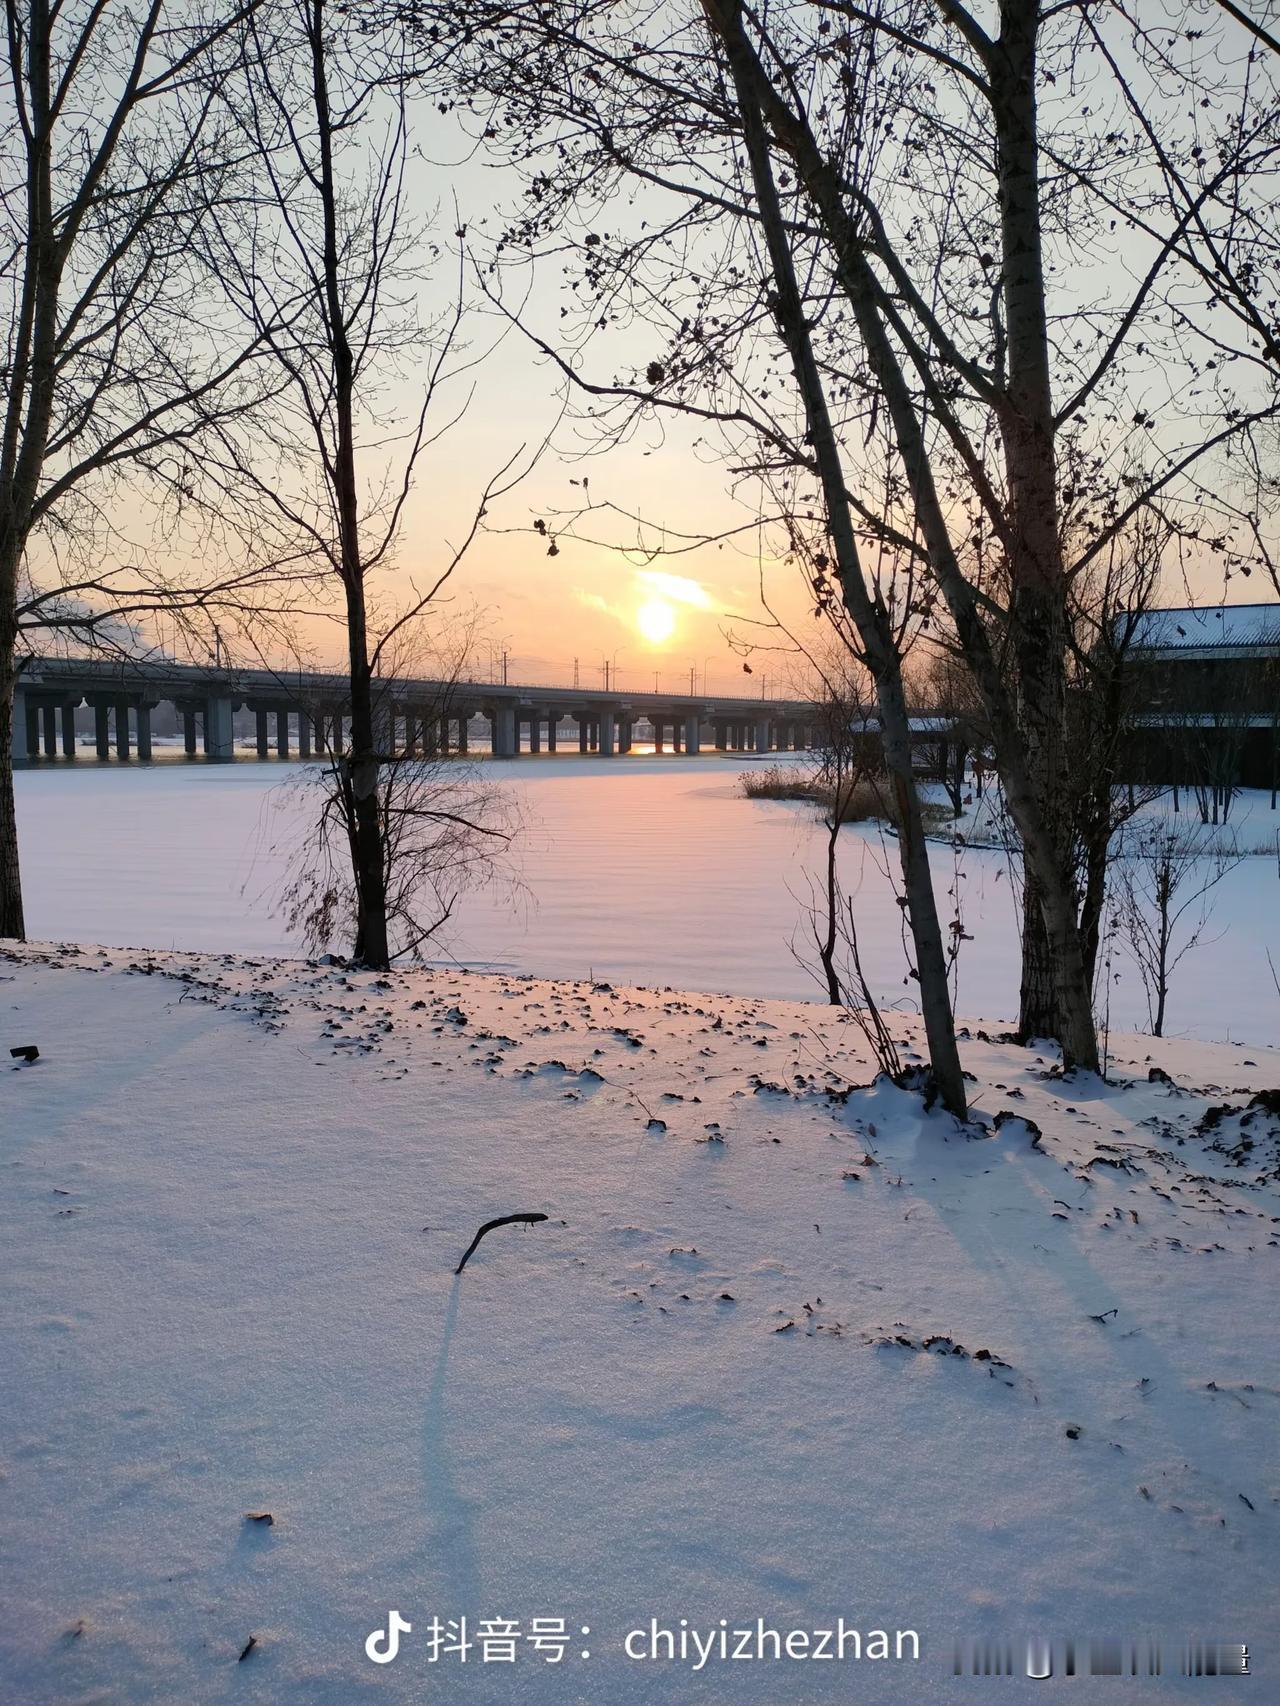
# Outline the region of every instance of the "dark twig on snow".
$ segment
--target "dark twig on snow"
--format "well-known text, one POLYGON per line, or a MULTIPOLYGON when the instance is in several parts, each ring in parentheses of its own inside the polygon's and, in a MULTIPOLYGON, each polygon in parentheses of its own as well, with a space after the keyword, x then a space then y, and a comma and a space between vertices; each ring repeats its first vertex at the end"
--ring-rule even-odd
POLYGON ((466 1264, 486 1234, 499 1227, 511 1224, 533 1224, 544 1221, 549 1217, 544 1213, 520 1213, 496 1218, 482 1225, 455 1270, 455 1275, 461 1274, 466 1264))

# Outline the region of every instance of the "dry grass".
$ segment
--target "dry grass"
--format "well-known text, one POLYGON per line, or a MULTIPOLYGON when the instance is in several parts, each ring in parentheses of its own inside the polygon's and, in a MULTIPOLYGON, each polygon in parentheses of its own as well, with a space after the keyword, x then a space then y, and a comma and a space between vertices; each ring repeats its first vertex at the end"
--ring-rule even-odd
MULTIPOLYGON (((810 802, 826 813, 831 808, 832 790, 817 777, 798 773, 792 768, 772 767, 764 770, 745 772, 740 778, 741 791, 747 798, 810 802)), ((868 775, 844 790, 841 823, 876 821, 896 822, 895 802, 887 778, 882 775, 868 775)), ((922 815, 926 833, 935 833, 953 822, 950 810, 944 805, 922 802, 922 815)))
POLYGON ((823 790, 813 777, 790 768, 773 767, 763 770, 742 772, 739 777, 739 788, 746 797, 779 800, 805 800, 817 803, 825 803, 823 790))

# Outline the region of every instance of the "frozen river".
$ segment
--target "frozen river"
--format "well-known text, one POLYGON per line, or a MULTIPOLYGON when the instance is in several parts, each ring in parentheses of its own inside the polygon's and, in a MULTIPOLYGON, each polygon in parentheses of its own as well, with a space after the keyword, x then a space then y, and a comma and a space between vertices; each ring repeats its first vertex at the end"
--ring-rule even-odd
MULTIPOLYGON (((820 868, 820 830, 806 807, 742 798, 737 759, 632 756, 612 761, 560 757, 485 764, 485 776, 517 789, 528 822, 520 853, 525 897, 484 894, 464 898, 445 944, 450 958, 477 968, 741 994, 819 999, 820 989, 792 952, 805 944, 809 873, 820 868)), ((297 767, 241 761, 230 767, 164 762, 151 766, 51 765, 18 773, 19 826, 30 935, 102 944, 288 955, 300 952, 272 908, 283 871, 272 851, 291 808, 281 788, 297 767)), ((1232 872, 1217 892, 1207 943, 1186 959, 1174 982, 1167 1029, 1172 1033, 1261 1044, 1280 1042, 1280 1003, 1266 955, 1280 967, 1280 885, 1275 858, 1260 857, 1232 872)), ((1018 939, 1005 860, 994 852, 969 849, 962 854, 960 886, 967 942, 960 963, 958 1011, 964 1016, 1008 1019, 1016 1009, 1018 939)), ((856 895, 864 962, 879 995, 911 1004, 898 910, 882 866, 887 857, 877 832, 849 828, 841 838, 845 882, 856 895)), ((1136 973, 1126 963, 1112 987, 1111 1022, 1114 1028, 1143 1028, 1147 1009, 1136 973)), ((952 852, 936 848, 940 912, 951 917, 952 852)))

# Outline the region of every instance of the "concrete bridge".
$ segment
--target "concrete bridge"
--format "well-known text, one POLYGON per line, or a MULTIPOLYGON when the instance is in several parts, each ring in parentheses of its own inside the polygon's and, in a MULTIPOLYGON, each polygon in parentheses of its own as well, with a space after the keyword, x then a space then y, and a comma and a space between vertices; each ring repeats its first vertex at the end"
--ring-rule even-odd
MULTIPOLYGON (((226 668, 145 660, 38 658, 29 660, 19 676, 13 719, 13 758, 18 765, 77 754, 76 710, 84 704, 93 710, 96 757, 149 760, 153 757, 152 711, 163 702, 174 705, 186 755, 227 762, 236 758, 234 713, 242 708, 255 713, 257 757, 299 757, 343 750, 349 709, 348 682, 343 674, 226 668)), ((415 679, 380 679, 375 685, 379 748, 389 754, 467 752, 473 719, 488 718, 492 753, 499 758, 563 749, 563 722, 573 722, 577 752, 613 756, 630 751, 637 723, 648 722, 658 751, 697 753, 704 747, 759 753, 808 746, 816 707, 803 701, 415 679)))

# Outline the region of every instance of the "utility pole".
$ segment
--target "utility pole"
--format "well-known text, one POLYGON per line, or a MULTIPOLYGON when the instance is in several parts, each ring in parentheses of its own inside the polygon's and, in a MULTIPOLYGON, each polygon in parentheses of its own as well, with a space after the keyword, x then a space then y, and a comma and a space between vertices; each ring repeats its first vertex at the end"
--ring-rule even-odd
POLYGON ((654 693, 657 694, 659 690, 659 672, 655 668, 654 675, 654 693))
POLYGON ((602 660, 602 669, 604 690, 607 694, 609 690, 609 670, 610 668, 609 661, 607 658, 602 660))
POLYGON ((505 687, 508 683, 508 654, 504 648, 502 655, 502 680, 505 687))
POLYGON ((691 663, 689 674, 689 694, 691 698, 696 694, 696 666, 691 663))
POLYGON ((573 660, 573 686, 575 690, 579 688, 580 684, 579 679, 579 659, 575 656, 573 660))

